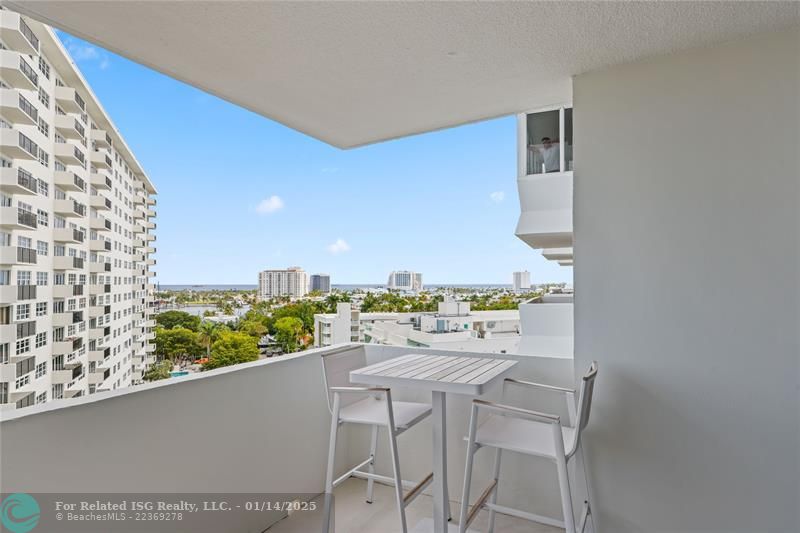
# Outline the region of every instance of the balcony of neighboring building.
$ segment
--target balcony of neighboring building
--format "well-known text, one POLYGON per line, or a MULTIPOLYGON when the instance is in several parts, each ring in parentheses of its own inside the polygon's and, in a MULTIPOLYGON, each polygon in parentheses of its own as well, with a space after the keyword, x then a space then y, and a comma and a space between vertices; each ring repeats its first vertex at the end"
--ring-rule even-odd
POLYGON ((90 206, 98 210, 107 211, 111 209, 112 205, 111 200, 102 195, 99 194, 90 196, 90 206))
POLYGON ((98 146, 104 148, 111 148, 113 143, 111 137, 106 130, 102 129, 95 129, 93 128, 90 133, 90 139, 98 146))
POLYGON ((39 152, 39 146, 15 126, 8 128, 0 128, 0 154, 4 155, 11 159, 34 160, 38 160, 39 152))
POLYGON ((35 56, 39 54, 40 42, 37 36, 29 26, 20 14, 5 9, 0 17, 0 38, 8 48, 26 55, 35 56))
POLYGON ((12 266, 16 265, 24 267, 27 266, 36 265, 38 261, 38 254, 35 249, 15 246, 0 246, 0 265, 7 266, 12 266))
MULTIPOLYGON (((61 284, 59 285, 52 285, 52 294, 54 298, 61 298, 66 299, 76 297, 84 296, 86 292, 85 286, 81 284, 61 284)), ((57 271, 70 270, 79 270, 81 269, 61 268, 53 268, 57 271)))
POLYGON ((111 178, 104 172, 94 169, 90 175, 90 182, 96 189, 109 190, 111 189, 113 184, 111 178))
POLYGON ((0 89, 0 115, 10 123, 18 125, 38 125, 38 111, 35 105, 17 89, 0 89))
POLYGON ((111 158, 106 151, 95 150, 90 152, 90 161, 92 165, 96 168, 101 169, 110 169, 113 163, 111 158))
POLYGON ((76 145, 65 142, 56 141, 54 145, 54 156, 66 165, 72 165, 84 167, 86 159, 85 153, 76 145))
POLYGON ((85 139, 85 128, 74 115, 56 115, 54 122, 55 129, 64 137, 70 139, 85 139))
POLYGON ((78 218, 83 218, 86 214, 86 206, 78 201, 70 198, 55 199, 53 209, 54 213, 67 217, 78 218))
POLYGON ((564 247, 562 248, 546 248, 542 250, 542 256, 546 259, 553 261, 561 262, 566 261, 572 261, 573 257, 573 247, 564 247))
POLYGON ((55 99, 59 106, 67 113, 83 113, 85 110, 85 102, 79 94, 74 88, 63 86, 59 86, 55 88, 55 99))
POLYGON ((105 252, 111 251, 112 245, 110 241, 101 239, 94 239, 89 241, 90 251, 105 252))
POLYGON ((515 233, 522 240, 533 248, 564 248, 572 246, 573 233, 572 210, 573 165, 572 134, 572 109, 568 107, 559 107, 554 109, 518 115, 518 185, 521 213, 515 233))
POLYGON ((7 194, 36 195, 38 188, 38 179, 33 176, 30 172, 22 168, 6 167, 0 168, 0 190, 7 194))
POLYGON ((107 219, 97 216, 99 217, 90 217, 90 228, 97 231, 110 231, 112 227, 111 222, 107 219))
POLYGON ((85 263, 84 259, 76 256, 53 256, 53 270, 83 270, 85 263))
POLYGON ((12 206, 2 206, 0 209, 0 226, 9 229, 29 230, 36 229, 38 225, 36 214, 26 210, 12 206))
POLYGON ((65 191, 78 192, 87 192, 87 186, 86 181, 74 172, 63 170, 56 170, 54 173, 54 180, 55 184, 65 191))
POLYGON ((35 71, 26 54, 17 51, 6 49, 0 49, 0 76, 6 84, 13 88, 28 90, 36 90, 38 87, 38 76, 35 71))
MULTIPOLYGON (((89 262, 89 269, 90 273, 109 273, 112 267, 110 262, 89 262)), ((100 242, 98 241, 90 241, 93 242, 100 242)), ((108 243, 108 244, 110 248, 110 243, 108 243)))
POLYGON ((37 294, 42 295, 38 291, 38 287, 35 285, 0 285, 0 301, 4 304, 11 304, 28 300, 33 300, 37 298, 37 294))
POLYGON ((55 228, 53 231, 53 240, 60 243, 77 244, 85 242, 85 234, 76 228, 55 228))
POLYGON ((87 315, 91 318, 97 318, 104 315, 111 313, 111 305, 95 305, 97 304, 88 306, 87 315))

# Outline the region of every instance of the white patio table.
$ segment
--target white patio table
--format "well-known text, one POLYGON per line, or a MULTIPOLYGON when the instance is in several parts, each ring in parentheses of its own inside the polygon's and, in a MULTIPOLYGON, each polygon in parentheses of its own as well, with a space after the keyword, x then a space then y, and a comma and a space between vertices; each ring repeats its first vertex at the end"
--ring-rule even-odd
POLYGON ((444 533, 448 530, 449 504, 447 480, 446 431, 446 394, 451 393, 478 396, 484 392, 485 387, 494 381, 502 378, 517 362, 506 359, 448 356, 411 353, 350 372, 350 381, 355 384, 363 384, 376 386, 414 388, 426 390, 432 392, 433 446, 433 479, 432 483, 434 510, 434 533, 444 533))

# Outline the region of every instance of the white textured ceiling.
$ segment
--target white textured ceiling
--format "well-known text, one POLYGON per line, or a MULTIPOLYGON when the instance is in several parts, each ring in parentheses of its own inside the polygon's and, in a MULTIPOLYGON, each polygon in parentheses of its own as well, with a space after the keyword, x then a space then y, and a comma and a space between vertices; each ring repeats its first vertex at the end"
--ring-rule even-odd
POLYGON ((5 5, 336 146, 350 147, 526 110, 571 98, 570 76, 640 58, 800 23, 800 5, 796 2, 504 2, 500 3, 340 2, 266 2, 18 1, 4 1, 5 5))

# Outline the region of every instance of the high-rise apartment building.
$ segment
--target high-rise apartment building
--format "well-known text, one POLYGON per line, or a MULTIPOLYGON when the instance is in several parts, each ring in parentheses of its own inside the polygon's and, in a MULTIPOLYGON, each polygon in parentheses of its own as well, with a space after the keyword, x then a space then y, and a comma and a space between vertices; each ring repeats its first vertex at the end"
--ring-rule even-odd
POLYGON ((153 242, 154 187, 51 28, 10 11, 0 9, 0 333, 0 409, 16 408, 128 386, 139 381, 153 351, 150 310, 153 242))
POLYGON ((325 294, 331 292, 330 277, 328 274, 313 274, 310 278, 310 291, 318 291, 325 294))
POLYGON ((387 285, 387 289, 412 292, 420 292, 423 288, 422 274, 420 273, 409 271, 394 271, 389 274, 387 285))
POLYGON ((290 267, 283 270, 266 270, 259 273, 258 295, 261 300, 284 296, 295 297, 304 297, 308 292, 309 282, 307 273, 301 267, 290 267))
POLYGON ((531 286, 530 279, 530 273, 527 271, 518 271, 513 273, 513 291, 516 293, 529 290, 531 286))

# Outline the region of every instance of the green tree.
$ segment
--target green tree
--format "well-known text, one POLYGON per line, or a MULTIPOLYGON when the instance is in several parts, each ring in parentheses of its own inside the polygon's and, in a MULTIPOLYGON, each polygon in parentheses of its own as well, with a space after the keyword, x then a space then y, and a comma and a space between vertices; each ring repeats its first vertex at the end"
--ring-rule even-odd
POLYGON ((168 359, 174 364, 179 364, 189 359, 193 359, 202 353, 202 348, 199 343, 197 333, 186 328, 178 327, 171 329, 166 329, 157 327, 155 331, 155 352, 158 356, 168 359))
POLYGON ((210 320, 205 321, 201 322, 198 332, 198 341, 206 350, 206 357, 210 356, 211 347, 213 343, 219 336, 219 326, 210 320))
POLYGON ((142 379, 145 381, 155 381, 170 378, 171 364, 169 361, 163 360, 152 365, 143 375, 142 379))
POLYGON ((170 310, 156 315, 156 321, 159 326, 166 329, 172 329, 176 327, 182 327, 196 332, 200 326, 201 318, 185 312, 174 310, 170 310))
POLYGON ((297 351, 303 334, 303 323, 298 317, 284 317, 275 322, 275 337, 285 354, 297 351))
POLYGON ((212 345, 209 361, 203 364, 203 370, 208 370, 257 360, 259 355, 258 347, 255 338, 243 333, 237 332, 222 332, 219 337, 212 345))

